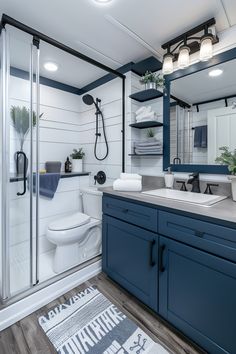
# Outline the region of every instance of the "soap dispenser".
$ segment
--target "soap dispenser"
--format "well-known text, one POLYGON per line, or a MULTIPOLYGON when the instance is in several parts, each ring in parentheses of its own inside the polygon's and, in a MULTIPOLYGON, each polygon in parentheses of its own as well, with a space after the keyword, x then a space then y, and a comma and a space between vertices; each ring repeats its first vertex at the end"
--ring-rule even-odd
POLYGON ((165 182, 165 187, 171 189, 173 188, 174 182, 174 175, 171 170, 171 167, 168 167, 167 171, 164 176, 165 182))
POLYGON ((65 163, 65 173, 71 173, 72 171, 72 164, 69 159, 69 157, 67 157, 67 159, 65 163))

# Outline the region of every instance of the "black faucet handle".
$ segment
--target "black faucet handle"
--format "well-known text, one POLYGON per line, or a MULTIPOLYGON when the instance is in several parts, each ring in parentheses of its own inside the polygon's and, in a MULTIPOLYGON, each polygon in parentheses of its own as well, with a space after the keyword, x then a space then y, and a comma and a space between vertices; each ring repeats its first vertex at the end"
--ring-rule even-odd
POLYGON ((186 185, 186 181, 176 181, 176 183, 181 184, 182 184, 180 190, 183 191, 187 191, 186 185))
POLYGON ((208 194, 213 195, 213 193, 211 189, 211 187, 218 187, 219 185, 220 184, 208 183, 207 182, 207 186, 205 191, 204 194, 208 194))

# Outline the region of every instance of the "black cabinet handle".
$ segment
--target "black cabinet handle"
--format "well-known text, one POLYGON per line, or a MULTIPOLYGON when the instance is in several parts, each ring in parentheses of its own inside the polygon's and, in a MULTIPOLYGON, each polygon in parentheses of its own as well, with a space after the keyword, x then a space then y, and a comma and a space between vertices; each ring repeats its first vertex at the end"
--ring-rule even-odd
POLYGON ((164 245, 163 245, 160 247, 159 260, 160 258, 159 267, 160 272, 164 272, 165 270, 165 268, 163 264, 163 257, 166 246, 164 245))
POLYGON ((26 177, 27 171, 27 159, 26 155, 23 151, 19 151, 15 154, 17 154, 17 160, 16 158, 17 166, 17 170, 18 172, 19 156, 21 155, 23 156, 24 162, 23 168, 24 172, 23 177, 23 191, 22 193, 18 192, 17 191, 17 196, 21 196, 25 194, 26 192, 26 187, 27 175, 26 177))
POLYGON ((156 263, 155 262, 153 259, 153 249, 156 243, 155 239, 154 241, 153 239, 150 243, 150 266, 153 267, 154 267, 156 263))

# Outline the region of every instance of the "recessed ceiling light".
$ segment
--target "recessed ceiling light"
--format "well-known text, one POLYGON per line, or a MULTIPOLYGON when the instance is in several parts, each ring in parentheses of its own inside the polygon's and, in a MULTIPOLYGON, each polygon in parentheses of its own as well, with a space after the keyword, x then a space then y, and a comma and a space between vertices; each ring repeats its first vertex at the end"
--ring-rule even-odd
POLYGON ((54 72, 58 70, 58 65, 56 63, 52 62, 47 62, 44 64, 44 68, 49 71, 54 72))
POLYGON ((215 69, 209 72, 209 74, 210 77, 215 77, 220 76, 223 72, 223 70, 219 69, 215 69))
POLYGON ((110 2, 113 0, 93 0, 96 2, 101 4, 105 4, 110 2))

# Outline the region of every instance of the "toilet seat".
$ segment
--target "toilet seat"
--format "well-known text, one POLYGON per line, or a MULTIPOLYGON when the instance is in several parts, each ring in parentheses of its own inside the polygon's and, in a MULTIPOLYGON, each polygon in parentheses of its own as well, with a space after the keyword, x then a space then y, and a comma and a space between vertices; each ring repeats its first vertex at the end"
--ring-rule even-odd
POLYGON ((90 216, 87 215, 79 212, 77 212, 70 215, 55 221, 50 224, 49 223, 48 229, 52 231, 61 231, 73 229, 89 223, 91 219, 90 216))

